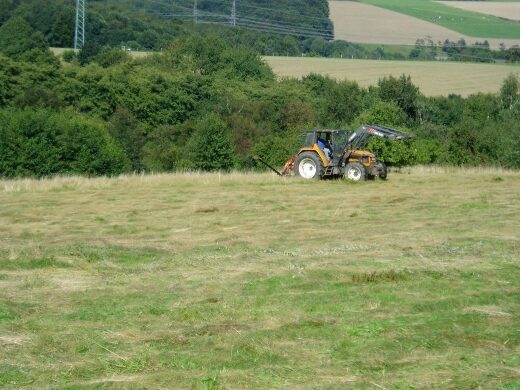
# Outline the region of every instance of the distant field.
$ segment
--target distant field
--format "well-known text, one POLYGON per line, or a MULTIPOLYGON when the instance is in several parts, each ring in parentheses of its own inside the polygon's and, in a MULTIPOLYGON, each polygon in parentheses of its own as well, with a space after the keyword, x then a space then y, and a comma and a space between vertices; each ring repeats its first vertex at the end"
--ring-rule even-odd
POLYGON ((520 24, 508 22, 491 15, 486 15, 449 6, 430 0, 361 0, 361 2, 385 8, 407 15, 428 21, 472 37, 507 39, 520 39, 520 24))
MULTIPOLYGON (((329 1, 330 17, 334 24, 336 38, 353 42, 367 43, 400 44, 414 45, 418 38, 431 38, 435 43, 442 42, 447 39, 454 41, 464 38, 470 44, 487 39, 491 47, 497 50, 502 42, 508 47, 520 43, 520 24, 518 24, 519 32, 510 39, 502 38, 494 39, 490 36, 471 36, 460 31, 456 31, 440 24, 431 19, 422 20, 419 16, 408 14, 400 9, 387 9, 351 1, 329 1)), ((452 7, 438 5, 454 12, 465 12, 452 7)), ((501 23, 512 24, 501 21, 501 23)))
POLYGON ((512 20, 520 21, 520 2, 495 2, 473 1, 438 1, 438 3, 462 9, 495 16, 512 20))
POLYGON ((108 178, 0 181, 0 387, 35 389, 418 389, 518 389, 520 385, 520 267, 520 173, 488 169, 416 168, 390 174, 388 182, 346 183, 342 181, 305 182, 266 174, 188 174, 108 178))
POLYGON ((279 77, 301 77, 311 73, 315 73, 327 75, 337 79, 347 79, 355 81, 364 87, 377 84, 378 79, 388 75, 398 76, 402 74, 410 75, 414 83, 419 86, 424 94, 430 96, 454 93, 464 96, 480 92, 498 92, 507 74, 514 73, 520 77, 520 66, 509 65, 439 62, 385 61, 317 58, 283 57, 266 57, 266 60, 279 77))

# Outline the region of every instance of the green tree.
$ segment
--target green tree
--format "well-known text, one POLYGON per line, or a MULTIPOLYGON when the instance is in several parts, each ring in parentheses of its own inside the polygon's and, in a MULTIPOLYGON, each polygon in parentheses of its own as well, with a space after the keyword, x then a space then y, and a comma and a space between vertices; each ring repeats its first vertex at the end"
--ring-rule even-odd
POLYGON ((22 70, 19 64, 18 64, 11 59, 5 56, 0 53, 0 108, 4 107, 11 103, 12 99, 17 96, 18 90, 17 79, 22 70))
POLYGON ((75 115, 54 113, 47 110, 23 109, 25 110, 6 110, 0 111, 0 162, 0 177, 30 176, 39 177, 60 174, 112 175, 118 174, 128 169, 128 161, 123 152, 109 135, 102 123, 75 115))
POLYGON ((346 81, 334 81, 323 91, 323 108, 321 122, 329 126, 337 127, 352 122, 357 115, 361 112, 364 98, 364 93, 356 82, 346 81))
POLYGON ((511 74, 504 80, 500 92, 500 98, 503 108, 507 109, 512 110, 515 105, 519 104, 520 98, 520 92, 519 94, 520 86, 520 82, 517 75, 511 74))
POLYGON ((108 124, 108 131, 124 150, 126 155, 129 159, 131 164, 131 169, 134 171, 141 171, 144 167, 142 161, 142 149, 146 140, 144 131, 141 125, 127 108, 118 107, 112 116, 108 124))
POLYGON ((405 76, 404 74, 397 78, 389 76, 379 80, 377 91, 380 99, 387 102, 393 102, 397 104, 409 118, 416 120, 418 108, 418 99, 420 95, 419 90, 412 82, 410 76, 405 76))
POLYGON ((104 68, 131 61, 131 57, 124 51, 119 48, 115 48, 107 46, 103 46, 99 51, 99 52, 91 57, 91 61, 93 61, 97 63, 104 68))
POLYGON ((235 157, 229 131, 225 123, 219 117, 214 114, 209 114, 197 123, 194 133, 190 141, 191 163, 192 168, 208 171, 225 170, 229 170, 235 166, 235 157))
POLYGON ((35 32, 29 24, 21 17, 14 17, 10 19, 0 27, 0 51, 13 58, 18 58, 24 53, 32 49, 48 50, 48 45, 42 33, 40 32, 35 32))
POLYGON ((96 42, 92 40, 88 40, 80 51, 79 50, 78 59, 80 65, 85 65, 93 61, 96 56, 99 55, 103 47, 96 42))
POLYGON ((353 126, 356 127, 363 124, 378 124, 388 126, 401 126, 404 122, 404 114, 400 107, 395 102, 388 102, 378 101, 370 108, 361 113, 353 122, 353 126))
POLYGON ((187 145, 189 138, 189 134, 193 131, 191 123, 188 122, 182 125, 171 126, 167 125, 162 125, 155 128, 150 131, 147 137, 147 141, 143 149, 143 163, 146 169, 150 171, 160 172, 165 171, 174 171, 179 169, 191 167, 189 151, 187 145))

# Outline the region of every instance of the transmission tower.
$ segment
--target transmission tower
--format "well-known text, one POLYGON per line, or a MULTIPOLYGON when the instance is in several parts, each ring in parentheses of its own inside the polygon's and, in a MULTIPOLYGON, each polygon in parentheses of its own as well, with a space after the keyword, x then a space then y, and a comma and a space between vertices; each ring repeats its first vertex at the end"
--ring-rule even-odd
POLYGON ((193 17, 194 23, 198 23, 198 13, 197 0, 194 0, 193 13, 193 17))
POLYGON ((231 17, 230 22, 231 25, 236 26, 236 0, 233 0, 232 5, 231 17))
POLYGON ((74 46, 74 50, 80 49, 84 46, 85 42, 85 6, 86 0, 76 0, 76 14, 75 29, 74 46))

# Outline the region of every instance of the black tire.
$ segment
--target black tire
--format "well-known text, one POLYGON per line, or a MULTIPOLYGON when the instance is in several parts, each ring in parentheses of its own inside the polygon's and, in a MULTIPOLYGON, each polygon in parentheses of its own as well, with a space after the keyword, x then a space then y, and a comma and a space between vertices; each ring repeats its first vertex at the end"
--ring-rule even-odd
POLYGON ((387 168, 385 164, 384 163, 380 163, 381 171, 379 175, 379 178, 382 180, 387 180, 387 168))
POLYGON ((295 176, 310 180, 316 180, 320 179, 323 173, 323 165, 321 160, 317 154, 313 152, 304 152, 299 154, 296 160, 294 167, 295 176))
POLYGON ((367 177, 365 168, 361 163, 353 162, 346 165, 344 173, 344 178, 348 180, 359 182, 360 181, 364 181, 367 177))

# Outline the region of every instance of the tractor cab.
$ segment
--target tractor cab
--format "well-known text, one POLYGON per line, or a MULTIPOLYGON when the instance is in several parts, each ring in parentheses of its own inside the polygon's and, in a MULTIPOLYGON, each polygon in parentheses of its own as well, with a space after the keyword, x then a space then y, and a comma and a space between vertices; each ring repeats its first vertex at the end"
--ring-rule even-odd
POLYGON ((312 150, 316 151, 319 150, 323 151, 324 147, 330 150, 330 157, 326 160, 330 162, 338 161, 344 153, 348 143, 349 135, 348 131, 344 130, 316 129, 304 134, 305 138, 303 146, 300 151, 308 150, 312 150))

